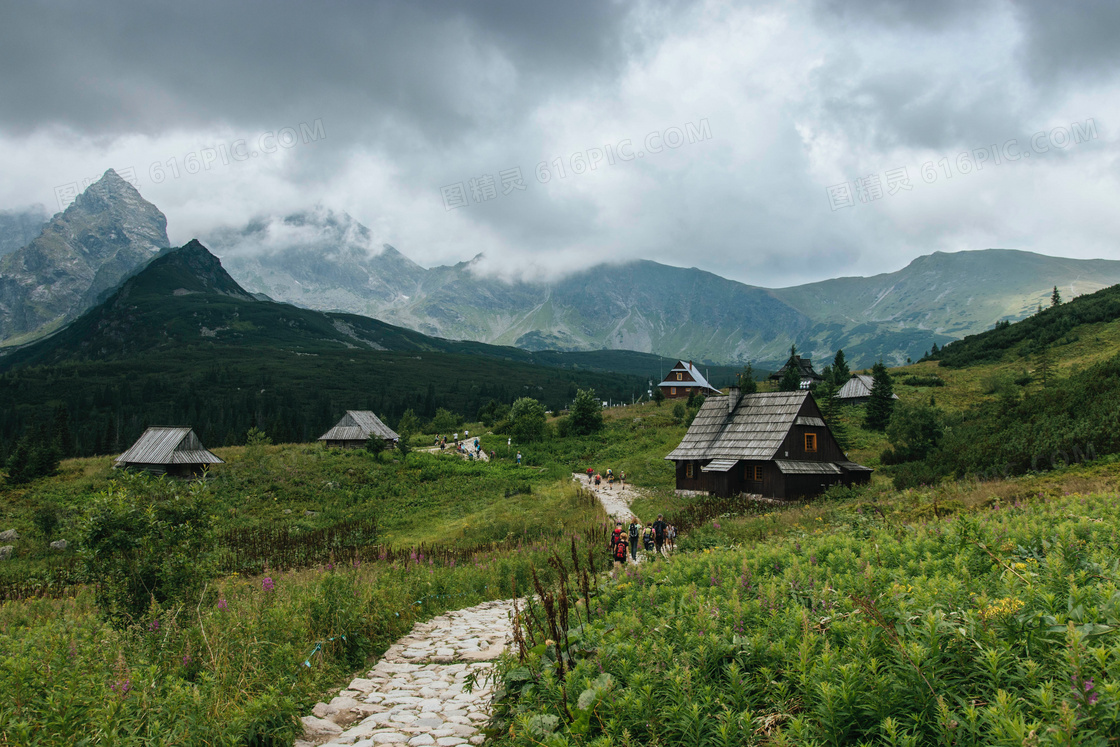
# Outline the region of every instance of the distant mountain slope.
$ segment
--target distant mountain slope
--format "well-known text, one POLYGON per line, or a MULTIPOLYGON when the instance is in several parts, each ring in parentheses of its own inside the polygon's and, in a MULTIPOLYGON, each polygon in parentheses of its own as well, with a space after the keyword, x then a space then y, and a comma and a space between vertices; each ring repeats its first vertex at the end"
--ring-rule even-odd
POLYGON ((1044 352, 1050 348, 1073 342, 1080 337, 1082 325, 1120 322, 1120 285, 1115 285, 1056 306, 1046 308, 1014 324, 1005 325, 950 343, 929 358, 943 366, 956 368, 1002 360, 1008 356, 1024 357, 1044 352))
POLYGON ((114 288, 127 276, 153 257, 156 251, 169 245, 164 214, 141 197, 135 189, 110 169, 100 180, 92 185, 63 212, 55 216, 36 238, 24 247, 0 258, 0 345, 9 345, 37 337, 61 326, 95 304, 101 294, 114 288))
POLYGON ((342 310, 371 315, 434 336, 516 346, 531 350, 570 350, 623 349, 730 364, 751 360, 764 365, 781 365, 791 342, 817 360, 843 348, 854 365, 867 365, 881 357, 896 364, 920 356, 931 347, 990 328, 997 320, 1022 318, 1048 299, 1055 284, 1067 298, 1120 282, 1120 261, 1072 260, 1000 249, 921 256, 900 271, 866 278, 844 278, 773 290, 735 282, 701 270, 672 267, 648 261, 596 266, 553 282, 509 282, 477 273, 475 261, 424 269, 390 247, 373 247, 370 231, 349 216, 320 209, 282 219, 258 220, 241 230, 215 233, 215 251, 223 256, 232 274, 250 290, 311 308, 342 310))
POLYGON ((40 205, 31 209, 12 211, 0 211, 0 258, 25 246, 38 236, 46 225, 50 217, 40 205))
POLYGON ((273 298, 324 311, 339 310, 366 315, 374 315, 391 306, 407 302, 427 271, 389 246, 374 246, 370 230, 346 214, 319 208, 280 219, 257 219, 241 229, 222 229, 205 238, 205 243, 217 249, 228 271, 254 292, 263 293, 273 298))
POLYGON ((996 320, 1019 320, 1035 312, 1039 304, 1047 306, 1055 284, 1067 299, 1120 283, 1120 261, 1067 259, 1014 250, 990 249, 949 254, 940 252, 918 258, 899 271, 865 278, 857 277, 831 279, 817 283, 774 290, 775 295, 815 320, 847 324, 878 323, 899 328, 923 329, 958 337, 990 329, 996 320))

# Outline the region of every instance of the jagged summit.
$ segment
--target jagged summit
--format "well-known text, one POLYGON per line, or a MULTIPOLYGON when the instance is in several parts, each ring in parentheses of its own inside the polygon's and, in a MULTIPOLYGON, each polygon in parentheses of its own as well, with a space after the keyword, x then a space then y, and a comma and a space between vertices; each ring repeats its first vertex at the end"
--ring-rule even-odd
POLYGON ((121 280, 152 259, 159 250, 170 245, 166 232, 167 217, 110 168, 100 179, 89 187, 64 211, 55 215, 38 236, 26 246, 0 258, 0 345, 22 342, 50 332, 78 316, 119 284, 121 280))

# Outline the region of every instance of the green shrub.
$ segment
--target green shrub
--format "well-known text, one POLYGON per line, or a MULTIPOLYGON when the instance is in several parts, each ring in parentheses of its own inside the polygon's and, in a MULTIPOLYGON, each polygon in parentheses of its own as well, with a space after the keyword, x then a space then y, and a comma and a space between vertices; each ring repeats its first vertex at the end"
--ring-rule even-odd
POLYGON ((215 573, 215 555, 212 540, 212 519, 209 511, 210 499, 203 481, 185 485, 165 479, 126 473, 95 497, 84 522, 79 550, 89 579, 96 584, 98 603, 104 616, 120 628, 138 622, 154 608, 197 604, 202 588, 215 573))

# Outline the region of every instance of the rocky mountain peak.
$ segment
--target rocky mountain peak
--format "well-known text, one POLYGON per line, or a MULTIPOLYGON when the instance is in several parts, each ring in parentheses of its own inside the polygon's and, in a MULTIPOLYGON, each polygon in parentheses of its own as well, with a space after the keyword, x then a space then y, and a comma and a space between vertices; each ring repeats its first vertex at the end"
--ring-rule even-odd
POLYGON ((111 169, 89 187, 64 211, 55 215, 38 236, 25 246, 0 259, 0 344, 26 341, 51 331, 80 315, 124 279, 153 258, 160 249, 169 246, 164 214, 144 199, 135 188, 111 169))

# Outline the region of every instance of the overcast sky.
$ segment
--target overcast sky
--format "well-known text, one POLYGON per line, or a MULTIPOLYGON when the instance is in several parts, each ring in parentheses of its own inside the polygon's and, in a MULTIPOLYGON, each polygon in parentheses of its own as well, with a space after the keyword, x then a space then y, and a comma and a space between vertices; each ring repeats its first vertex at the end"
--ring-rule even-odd
POLYGON ((319 206, 350 212, 377 238, 427 266, 462 261, 484 251, 489 271, 539 276, 616 260, 647 258, 678 266, 695 266, 751 284, 771 286, 896 270, 921 253, 1002 247, 1066 256, 1120 259, 1117 125, 1120 111, 1120 3, 842 1, 750 3, 508 2, 385 3, 65 2, 5 3, 0 25, 0 209, 41 203, 54 213, 73 187, 111 167, 133 176, 141 193, 167 214, 169 235, 176 245, 223 226, 319 206))

